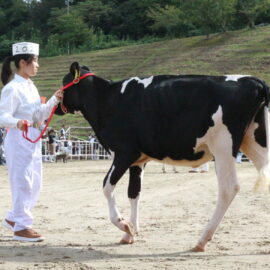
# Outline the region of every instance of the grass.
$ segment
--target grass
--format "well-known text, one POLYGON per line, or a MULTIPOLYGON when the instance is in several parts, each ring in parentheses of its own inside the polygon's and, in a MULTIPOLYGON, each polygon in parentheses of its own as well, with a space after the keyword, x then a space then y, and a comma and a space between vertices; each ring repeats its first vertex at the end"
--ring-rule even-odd
MULTIPOLYGON (((116 80, 123 79, 134 76, 147 76, 161 74, 209 74, 213 75, 234 74, 248 74, 256 76, 270 84, 270 75, 269 71, 270 57, 270 26, 262 27, 251 30, 247 29, 212 35, 207 41, 204 36, 200 36, 156 42, 149 44, 128 46, 102 50, 78 54, 44 58, 40 58, 40 69, 37 77, 33 78, 39 90, 40 95, 49 97, 60 87, 63 76, 68 72, 70 64, 74 61, 78 61, 81 64, 89 66, 93 72, 99 76, 107 79, 116 80)), ((86 126, 88 125, 82 117, 67 115, 62 118, 55 116, 52 124, 54 128, 59 129, 62 124, 67 125, 86 126)))

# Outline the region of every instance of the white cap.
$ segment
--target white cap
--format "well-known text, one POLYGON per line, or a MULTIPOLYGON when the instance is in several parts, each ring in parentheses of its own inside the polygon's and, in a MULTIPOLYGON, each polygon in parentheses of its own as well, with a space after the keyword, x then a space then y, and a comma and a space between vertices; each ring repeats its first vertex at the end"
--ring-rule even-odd
POLYGON ((16 43, 12 45, 12 55, 25 54, 30 54, 39 55, 39 44, 35 43, 27 42, 23 42, 19 43, 16 43))

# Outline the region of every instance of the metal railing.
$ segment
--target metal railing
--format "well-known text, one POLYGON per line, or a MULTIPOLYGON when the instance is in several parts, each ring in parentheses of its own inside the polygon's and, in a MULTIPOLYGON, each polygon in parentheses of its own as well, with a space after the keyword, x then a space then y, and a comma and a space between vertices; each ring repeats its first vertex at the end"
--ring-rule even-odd
POLYGON ((49 150, 48 140, 42 140, 42 153, 43 161, 49 161, 54 162, 57 155, 65 155, 67 159, 74 160, 92 160, 111 159, 111 155, 107 152, 99 142, 95 142, 75 140, 56 140, 53 146, 54 150, 55 151, 51 152, 49 150))

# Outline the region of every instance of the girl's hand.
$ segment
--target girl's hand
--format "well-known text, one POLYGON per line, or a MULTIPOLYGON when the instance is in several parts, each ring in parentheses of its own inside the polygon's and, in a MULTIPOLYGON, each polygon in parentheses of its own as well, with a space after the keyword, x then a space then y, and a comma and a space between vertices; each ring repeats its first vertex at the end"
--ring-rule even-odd
POLYGON ((62 100, 63 98, 63 91, 60 89, 58 90, 54 93, 54 97, 55 95, 58 100, 62 100))
POLYGON ((19 120, 17 123, 17 128, 23 131, 27 130, 26 129, 26 126, 28 126, 29 128, 30 124, 27 120, 19 120))

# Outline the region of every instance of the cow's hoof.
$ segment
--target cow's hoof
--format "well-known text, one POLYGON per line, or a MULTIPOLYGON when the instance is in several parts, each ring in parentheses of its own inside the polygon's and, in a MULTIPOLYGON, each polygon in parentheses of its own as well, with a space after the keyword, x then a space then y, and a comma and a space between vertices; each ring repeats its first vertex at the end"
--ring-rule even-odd
POLYGON ((135 231, 133 224, 129 221, 123 219, 123 218, 118 220, 119 224, 118 222, 117 227, 122 231, 123 231, 132 236, 134 236, 136 232, 135 231))
POLYGON ((128 234, 125 234, 119 243, 122 244, 133 244, 135 241, 135 237, 128 234))
POLYGON ((123 220, 121 220, 119 225, 121 226, 119 228, 123 231, 130 235, 130 236, 134 236, 136 232, 135 231, 133 224, 129 221, 123 220))
POLYGON ((195 247, 190 250, 193 252, 204 252, 205 250, 205 248, 204 247, 200 245, 196 245, 195 247))

